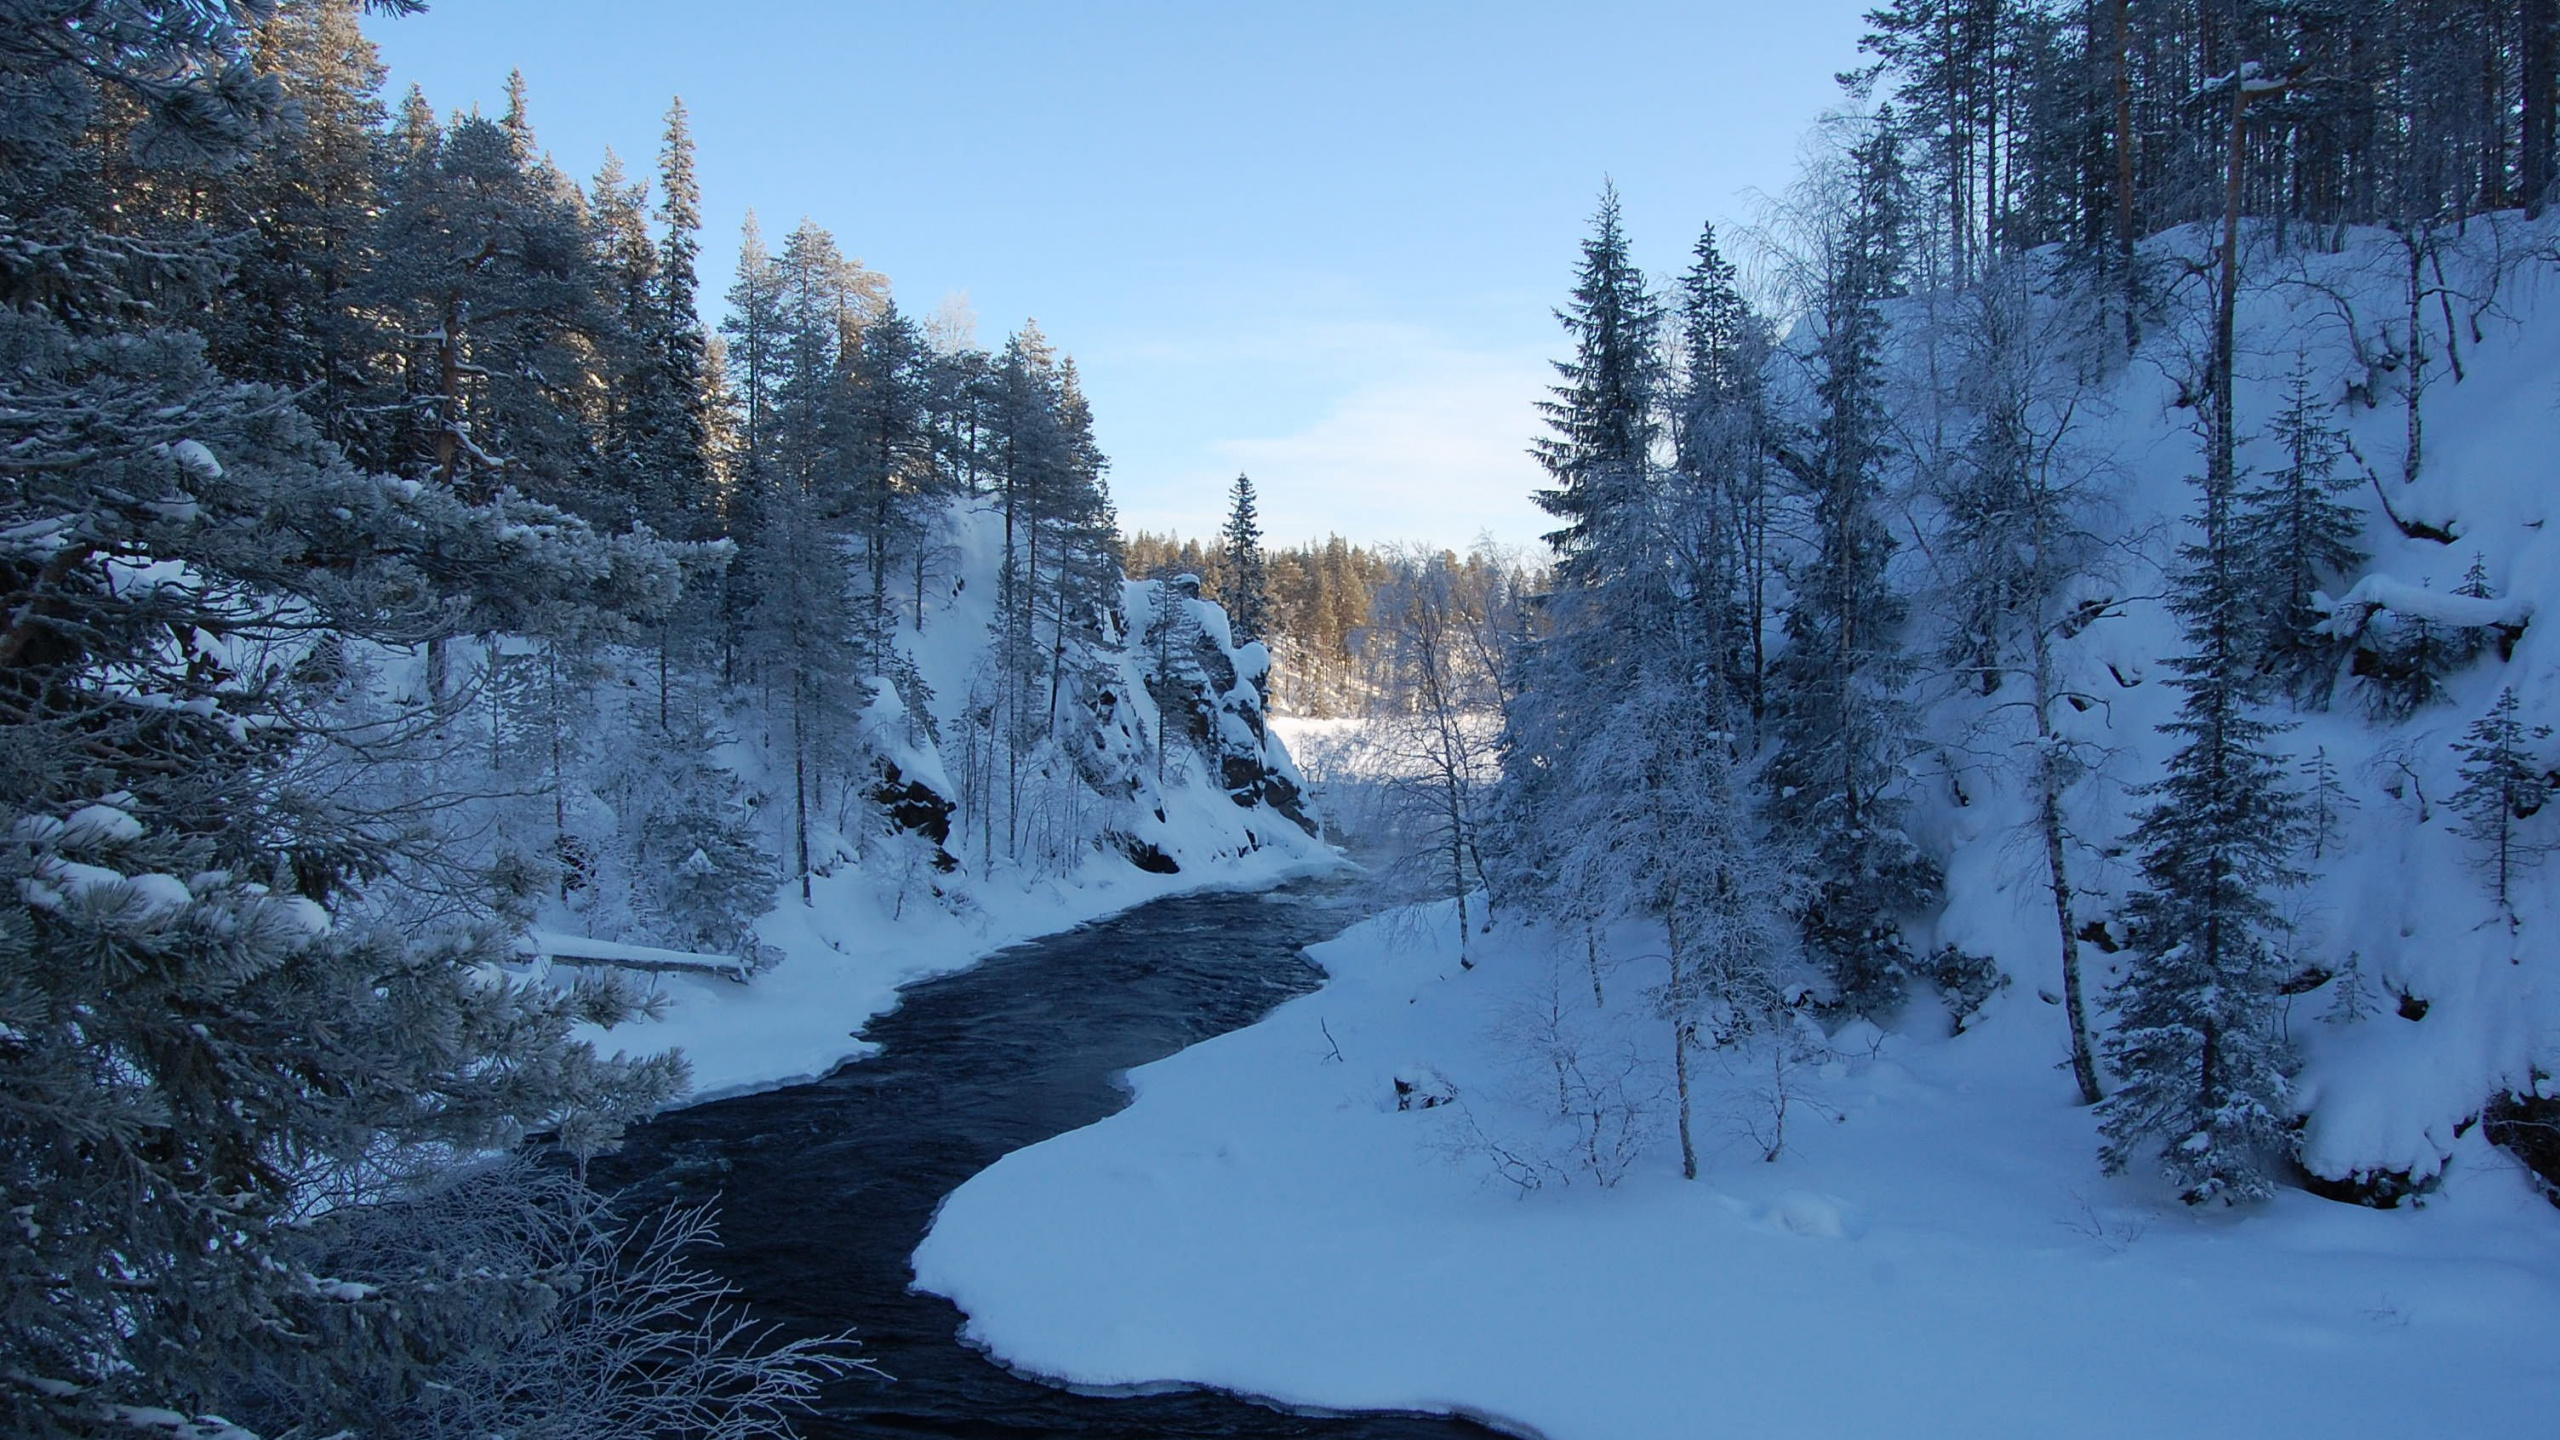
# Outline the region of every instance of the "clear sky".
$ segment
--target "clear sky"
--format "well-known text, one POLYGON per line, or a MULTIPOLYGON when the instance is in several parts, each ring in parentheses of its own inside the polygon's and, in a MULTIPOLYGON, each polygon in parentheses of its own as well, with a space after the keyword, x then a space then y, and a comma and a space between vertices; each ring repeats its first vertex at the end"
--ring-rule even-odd
POLYGON ((808 215, 890 280, 911 313, 966 291, 990 346, 1028 315, 1079 361, 1125 525, 1196 534, 1214 527, 1236 471, 1254 475, 1271 538, 1526 542, 1547 527, 1526 496, 1542 479, 1525 452, 1560 334, 1553 320, 1604 175, 1619 183, 1642 264, 1675 271, 1703 220, 1743 222, 1793 175, 1801 137, 1836 96, 1870 0, 1695 0, 1691 3, 1132 3, 1128 0, 674 3, 670 0, 435 0, 422 17, 368 21, 399 91, 416 81, 439 109, 500 108, 509 67, 525 71, 537 137, 567 171, 586 177, 612 145, 636 173, 653 165, 668 97, 685 97, 701 151, 707 303, 726 289, 740 221, 753 206, 772 241, 808 215))

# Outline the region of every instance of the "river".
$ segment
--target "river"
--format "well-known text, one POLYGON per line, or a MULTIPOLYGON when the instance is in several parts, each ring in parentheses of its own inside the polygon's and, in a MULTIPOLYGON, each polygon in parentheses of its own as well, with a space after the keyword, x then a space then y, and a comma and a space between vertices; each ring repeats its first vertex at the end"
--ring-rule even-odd
POLYGON ((1265 893, 1209 893, 1171 898, 995 955, 966 971, 916 984, 862 1033, 882 1049, 814 1083, 677 1110, 635 1129, 624 1152, 597 1162, 596 1178, 629 1194, 630 1208, 718 1198, 722 1248, 706 1258, 760 1314, 795 1335, 856 1329, 866 1355, 895 1379, 854 1378, 832 1386, 801 1432, 810 1438, 903 1436, 1288 1437, 1292 1440, 1486 1440, 1495 1433, 1463 1420, 1423 1415, 1299 1415, 1199 1389, 1116 1397, 1080 1394, 1019 1378, 958 1341, 961 1314, 944 1298, 910 1292, 909 1258, 945 1194, 1006 1153, 1103 1118, 1127 1104, 1120 1073, 1255 1020, 1321 980, 1298 951, 1357 919, 1353 891, 1341 880, 1302 880, 1265 893))

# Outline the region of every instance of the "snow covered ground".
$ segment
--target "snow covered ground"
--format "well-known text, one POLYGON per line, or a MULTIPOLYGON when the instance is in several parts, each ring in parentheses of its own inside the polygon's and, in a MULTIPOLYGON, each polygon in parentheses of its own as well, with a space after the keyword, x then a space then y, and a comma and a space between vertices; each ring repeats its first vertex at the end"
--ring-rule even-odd
MULTIPOLYGON (((2548 1092, 2560 1064, 2560 889, 2541 868, 2501 918, 2444 803, 2461 782, 2455 741, 2511 687, 2531 724, 2560 717, 2560 583, 2551 530, 2560 327, 2547 263, 2505 274, 2477 316, 2431 309, 2423 461, 2407 480, 2405 374, 2378 363, 2406 333, 2405 258, 2389 235, 2359 234, 2339 253, 2265 257, 2242 308, 2243 463, 2262 476, 2282 462, 2267 426, 2298 370, 2350 441, 2369 560, 2340 592, 2343 619, 2522 626, 2446 675, 2442 692, 2406 715, 2373 708, 2367 681, 2343 673, 2331 709, 2273 714, 2298 782, 2330 810, 2308 884, 2284 894, 2292 951, 2317 980, 2290 1005, 2305 1165, 2327 1178, 2402 1176, 2433 1193, 2387 1212, 2287 1192, 2263 1207, 2192 1213, 2145 1170, 2109 1179, 2066 1067, 2057 945, 2025 781, 2034 745, 2016 696, 1943 685, 1920 696, 1930 743, 1909 768, 1915 833, 1947 869, 1947 906, 1906 926, 1917 949, 1950 942, 1995 959, 2011 981, 1956 1038, 1925 994, 1892 1034, 1852 1025, 1805 1064, 1697 1056, 1701 1179, 1683 1182, 1669 1138, 1670 1035, 1646 1004, 1648 936, 1607 936, 1596 1002, 1584 948, 1508 918, 1459 965, 1445 910, 1386 916, 1317 951, 1333 980, 1257 1025, 1136 1072, 1130 1110, 1004 1160, 954 1194, 915 1260, 920 1284, 959 1303, 975 1339, 1018 1368, 1091 1385, 1198 1382, 1320 1407, 1418 1407, 1478 1413, 1556 1439, 1710 1435, 2051 1437, 2546 1433, 2560 1382, 2560 1216, 2474 1122, 2502 1090, 2548 1092), (2455 381, 2442 351, 2450 327, 2466 372, 2455 381), (2486 597, 2455 599, 2476 565, 2486 597), (1764 1158, 1785 1097, 1784 1147, 1764 1158)), ((2156 730, 2177 704, 2164 661, 2181 642, 2161 577, 2192 507, 2197 445, 2178 381, 2199 332, 2192 312, 2155 327, 2142 355, 2079 402, 2071 451, 2112 556, 2083 582, 2088 621, 2060 642, 2063 736, 2097 761, 2066 798, 2079 921, 2112 920, 2139 879, 2125 838, 2172 746, 2156 730)), ((2560 237, 2507 216, 2449 249, 2455 287, 2488 294, 2491 263, 2560 237)), ((1906 545, 1899 580, 1928 614, 1927 556, 1906 545)), ((1897 333, 1917 345, 1931 322, 1925 296, 1897 308, 1897 333)), ((2100 989, 2121 959, 2092 942, 2080 954, 2100 989)), ((1904 351, 1903 382, 1916 394, 1933 372, 1904 351)))
MULTIPOLYGON (((2560 1251, 2551 1208, 2475 1128, 2455 1145, 2456 1180, 2422 1210, 2371 1211, 2292 1193, 2259 1211, 2190 1214, 2152 1180, 2094 1174, 2095 1129, 2052 1057, 2050 1009, 2013 986, 1963 1038, 1835 1035, 1836 1059, 1782 1076, 1793 1098, 1780 1159, 1763 1163, 1773 1077, 1707 1072, 1698 1103, 1704 1175, 1690 1184, 1656 1150, 1607 1189, 1577 1160, 1578 1134, 1549 1120, 1551 1079, 1515 1039, 1562 983, 1587 986, 1579 953, 1551 954, 1541 931, 1505 926, 1462 972, 1446 929, 1382 918, 1312 951, 1332 980, 1259 1024, 1134 1072, 1135 1104, 1118 1116, 1008 1157, 953 1194, 915 1260, 920 1285, 960 1304, 973 1339, 1019 1369, 1097 1386, 1186 1380, 1310 1406, 1459 1410, 1558 1440, 1712 1436, 2027 1438, 2540 1433, 2560 1384, 2560 1251), (1548 1171, 1534 1190, 1506 1181, 1489 1141, 1548 1171), (1455 1102, 1400 1111, 1396 1081, 1455 1102)), ((1642 1016, 1640 965, 1607 977, 1631 1040, 1662 1027, 1642 1016)), ((1646 1096, 1637 1127, 1659 1130, 1666 1102, 1646 1096)))

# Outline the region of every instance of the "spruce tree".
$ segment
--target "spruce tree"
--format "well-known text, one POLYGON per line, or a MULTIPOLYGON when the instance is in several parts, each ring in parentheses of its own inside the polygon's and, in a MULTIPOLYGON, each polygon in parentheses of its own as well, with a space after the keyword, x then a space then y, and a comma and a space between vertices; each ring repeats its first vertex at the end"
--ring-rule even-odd
POLYGON ((1766 660, 1762 646, 1769 567, 1767 405, 1761 368, 1768 355, 1764 327, 1740 292, 1736 270, 1720 251, 1712 225, 1703 229, 1693 249, 1693 263, 1679 281, 1680 372, 1671 403, 1677 483, 1669 517, 1684 589, 1727 691, 1747 702, 1755 728, 1761 715, 1766 660))
POLYGON ((707 539, 718 530, 717 497, 711 473, 712 421, 709 412, 715 388, 707 382, 706 337, 697 309, 700 197, 687 112, 680 97, 669 104, 659 166, 659 200, 656 216, 661 229, 653 302, 642 337, 649 368, 660 379, 649 395, 654 407, 642 432, 650 438, 651 487, 658 510, 650 522, 664 533, 687 539, 707 539))
POLYGON ((2244 490, 2235 523, 2238 559, 2253 595, 2255 666, 2277 690, 2304 704, 2324 703, 2336 668, 2338 647, 2321 628, 2326 617, 2313 597, 2353 573, 2366 557, 2357 544, 2362 517, 2341 499, 2361 482, 2338 473, 2345 442, 2312 396, 2307 364, 2297 362, 2283 404, 2270 426, 2285 463, 2263 483, 2244 490))
POLYGON ((1569 305, 1556 315, 1574 344, 1574 358, 1554 363, 1561 381, 1539 405, 1552 433, 1536 441, 1533 453, 1556 483, 1533 497, 1561 526, 1544 538, 1557 554, 1558 580, 1568 584, 1583 584, 1604 570, 1613 553, 1611 525, 1624 523, 1643 508, 1658 421, 1660 308, 1630 254, 1614 183, 1604 185, 1569 305))
POLYGON ((1573 349, 1541 410, 1549 431, 1532 449, 1554 484, 1533 497, 1561 526, 1544 537, 1556 557, 1545 634, 1520 657, 1521 686, 1506 714, 1495 828, 1508 879, 1535 893, 1551 890, 1571 839, 1553 820, 1573 794, 1568 772, 1601 730, 1601 716, 1640 679, 1639 653, 1666 635, 1670 617, 1656 604, 1669 580, 1653 524, 1658 474, 1653 455, 1663 396, 1659 359, 1662 311, 1630 255, 1616 187, 1605 184, 1581 252, 1570 300, 1556 315, 1573 349))
POLYGON ((1271 603, 1254 486, 1248 476, 1240 472, 1230 491, 1230 510, 1222 533, 1226 566, 1218 600, 1226 608, 1234 638, 1239 644, 1267 638, 1270 627, 1271 603))
MULTIPOLYGON (((540 504, 466 505, 444 488, 355 470, 282 389, 228 380, 172 318, 207 306, 223 268, 212 248, 155 241, 146 250, 57 202, 125 159, 219 169, 277 131, 279 92, 255 76, 235 9, 146 5, 19 15, 23 44, 0 46, 0 230, 44 225, 51 268, 0 277, 0 392, 15 470, 0 494, 0 573, 19 600, 0 632, 0 871, 0 1176, 15 1222, 0 1232, 0 1432, 31 1437, 92 1436, 134 1426, 214 1433, 186 1417, 248 1405, 277 1414, 276 1432, 324 1433, 337 1396, 398 1392, 456 1336, 500 1328, 448 1287, 388 1281, 377 1291, 313 1268, 312 1216, 353 1210, 453 1159, 548 1134, 585 1153, 682 1086, 680 1062, 602 1057, 573 1030, 633 1014, 639 996, 617 984, 538 989, 497 979, 508 937, 485 923, 391 924, 384 892, 417 869, 468 865, 373 806, 378 730, 333 728, 327 695, 361 655, 474 632, 644 613, 671 588, 675 564, 662 546, 611 542, 540 504), (91 124, 110 105, 130 123, 108 131, 91 124)), ((538 1304, 532 1283, 490 1276, 495 1309, 538 1304)))
POLYGON ((2524 872, 2550 852, 2553 842, 2523 826, 2547 804, 2551 795, 2550 767, 2534 757, 2535 744, 2550 739, 2553 730, 2547 725, 2526 726, 2520 718, 2520 705, 2512 689, 2502 689, 2491 710, 2473 723, 2455 749, 2462 758, 2460 787, 2448 803, 2459 818, 2452 826, 2472 851, 2501 914, 2512 929, 2517 923, 2513 896, 2524 872))
POLYGON ((2134 831, 2144 888, 2126 906, 2132 939, 2127 970, 2109 992, 2116 1014, 2104 1046, 2121 1086, 2101 1104, 2104 1164, 2118 1172, 2155 1146, 2163 1169, 2190 1204, 2247 1201, 2268 1196, 2295 1143, 2288 1121, 2292 1055, 2278 1025, 2279 986, 2290 970, 2277 946, 2283 923, 2272 896, 2302 879, 2291 860, 2305 826, 2302 806, 2269 742, 2283 728, 2251 714, 2253 595, 2236 542, 2233 485, 2215 468, 2202 483, 2201 538, 2185 546, 2171 607, 2183 622, 2186 651, 2171 662, 2183 701, 2162 732, 2181 742, 2164 776, 2139 791, 2153 800, 2134 831))

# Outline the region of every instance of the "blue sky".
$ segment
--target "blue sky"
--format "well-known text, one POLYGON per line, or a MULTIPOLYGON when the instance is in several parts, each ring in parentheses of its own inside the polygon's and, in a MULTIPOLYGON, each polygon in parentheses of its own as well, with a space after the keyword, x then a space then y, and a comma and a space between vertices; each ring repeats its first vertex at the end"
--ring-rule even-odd
POLYGON ((1616 178, 1643 264, 1675 270, 1702 221, 1743 222, 1792 176, 1802 135, 1836 96, 1870 0, 1673 4, 1209 3, 661 3, 657 0, 435 0, 425 16, 368 22, 399 90, 417 81, 437 108, 500 108, 508 68, 524 70, 540 142, 572 174, 591 175, 609 144, 638 172, 653 163, 667 98, 682 93, 694 119, 705 199, 705 296, 717 302, 749 206, 775 239, 807 215, 890 280, 913 313, 966 291, 988 345, 1029 316, 1079 361, 1126 524, 1198 534, 1214 525, 1237 469, 1254 474, 1272 538, 1526 542, 1547 527, 1525 496, 1541 479, 1526 453, 1576 249, 1604 176, 1616 178))

